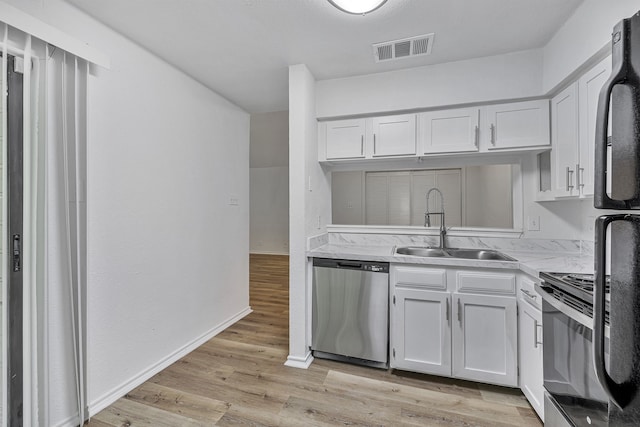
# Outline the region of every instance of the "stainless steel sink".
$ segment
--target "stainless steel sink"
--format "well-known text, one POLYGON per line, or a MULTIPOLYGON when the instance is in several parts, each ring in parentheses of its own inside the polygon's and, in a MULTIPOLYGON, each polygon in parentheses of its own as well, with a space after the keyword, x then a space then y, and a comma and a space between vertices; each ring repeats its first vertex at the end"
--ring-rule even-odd
POLYGON ((484 260, 515 261, 515 259, 504 254, 498 251, 485 249, 471 249, 451 248, 443 249, 435 247, 424 247, 404 246, 395 248, 395 254, 400 255, 407 255, 425 257, 443 257, 467 259, 484 260))
POLYGON ((432 247, 398 247, 395 251, 396 254, 417 256, 426 257, 449 257, 450 255, 444 250, 440 248, 432 247))
POLYGON ((457 258, 469 259, 486 260, 516 261, 515 259, 495 250, 477 249, 446 249, 447 253, 452 257, 457 258))

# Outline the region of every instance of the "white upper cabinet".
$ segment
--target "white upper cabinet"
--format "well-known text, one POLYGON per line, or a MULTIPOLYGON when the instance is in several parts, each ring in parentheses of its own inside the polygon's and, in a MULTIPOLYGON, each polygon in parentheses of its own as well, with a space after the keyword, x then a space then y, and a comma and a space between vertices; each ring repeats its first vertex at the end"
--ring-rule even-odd
MULTIPOLYGON (((551 102, 552 127, 551 176, 552 192, 555 198, 574 197, 588 197, 593 195, 594 178, 595 134, 595 126, 597 106, 599 93, 604 83, 611 73, 611 58, 609 56, 588 71, 577 81, 573 83, 553 98, 551 102)), ((611 135, 611 127, 608 134, 611 135)))
POLYGON ((318 123, 318 152, 320 161, 329 160, 370 159, 376 157, 415 156, 417 139, 416 132, 416 114, 412 114, 343 120, 335 120, 318 123))
POLYGON ((373 151, 371 156, 385 156, 416 155, 416 114, 403 115, 376 117, 371 119, 373 151))
POLYGON ((342 159, 365 158, 365 119, 354 119, 352 120, 341 120, 328 122, 324 124, 325 135, 326 159, 342 159))
POLYGON ((448 154, 514 150, 518 151, 544 148, 550 146, 549 125, 549 100, 530 101, 496 105, 432 111, 416 114, 392 115, 357 119, 322 121, 318 125, 318 161, 368 160, 382 158, 414 158, 422 156, 448 154))
POLYGON ((456 109, 435 111, 423 113, 419 115, 420 133, 424 154, 439 153, 473 152, 479 150, 479 126, 480 108, 465 108, 463 109, 456 109))
MULTIPOLYGON (((593 195, 594 178, 593 174, 595 166, 594 160, 595 150, 595 126, 597 106, 600 90, 611 73, 611 57, 607 57, 581 77, 578 82, 579 92, 579 138, 580 152, 579 161, 580 169, 578 178, 582 196, 589 196, 593 195)), ((611 120, 609 120, 609 131, 608 135, 611 135, 611 120)))
POLYGON ((549 100, 536 100, 504 104, 492 105, 483 108, 483 115, 482 126, 480 130, 481 137, 489 150, 504 149, 512 149, 532 147, 544 147, 550 145, 549 124, 549 100))
POLYGON ((577 83, 574 83, 561 92, 552 99, 552 129, 553 147, 551 160, 553 193, 556 197, 579 195, 579 186, 576 180, 579 169, 578 124, 578 102, 577 83))

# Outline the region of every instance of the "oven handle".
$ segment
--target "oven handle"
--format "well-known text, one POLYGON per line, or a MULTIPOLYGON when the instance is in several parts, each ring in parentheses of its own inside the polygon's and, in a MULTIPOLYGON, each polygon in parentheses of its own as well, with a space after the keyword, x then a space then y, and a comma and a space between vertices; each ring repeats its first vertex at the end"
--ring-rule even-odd
POLYGON ((618 384, 608 374, 605 364, 605 300, 606 270, 606 234, 608 226, 613 222, 619 220, 628 220, 630 215, 622 214, 601 216, 596 219, 595 248, 595 274, 593 308, 594 318, 593 341, 593 348, 594 366, 597 379, 611 401, 617 406, 622 409, 628 404, 634 394, 629 392, 629 383, 618 384))
MULTIPOLYGON (((537 293, 540 294, 543 300, 556 310, 562 313, 571 319, 582 325, 590 330, 593 328, 593 319, 585 314, 563 303, 551 295, 551 291, 549 287, 543 284, 536 283, 534 287, 537 293)), ((544 306, 543 308, 543 326, 544 324, 544 306)), ((604 333, 607 333, 606 328, 604 333)))

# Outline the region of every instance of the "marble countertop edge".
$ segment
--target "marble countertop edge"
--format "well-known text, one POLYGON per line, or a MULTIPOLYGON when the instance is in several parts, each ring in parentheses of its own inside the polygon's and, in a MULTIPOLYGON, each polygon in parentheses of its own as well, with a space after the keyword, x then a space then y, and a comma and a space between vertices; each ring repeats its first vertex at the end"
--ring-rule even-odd
POLYGON ((519 270, 531 276, 538 277, 540 272, 544 271, 555 272, 589 274, 594 272, 593 256, 570 253, 512 251, 502 250, 499 251, 515 259, 515 261, 476 260, 452 258, 425 257, 393 254, 394 247, 389 245, 377 246, 366 246, 326 244, 307 252, 307 257, 314 258, 346 259, 353 260, 428 265, 437 265, 455 267, 467 267, 490 268, 519 270))

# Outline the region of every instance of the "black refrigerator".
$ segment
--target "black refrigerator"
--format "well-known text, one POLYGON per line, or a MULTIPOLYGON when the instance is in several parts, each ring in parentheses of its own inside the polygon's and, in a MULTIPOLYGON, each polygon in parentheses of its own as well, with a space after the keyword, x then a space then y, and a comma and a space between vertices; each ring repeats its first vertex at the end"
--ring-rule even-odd
POLYGON ((634 212, 640 209, 640 12, 629 18, 623 20, 614 27, 612 35, 612 73, 600 92, 596 124, 595 181, 594 204, 596 209, 615 210, 596 218, 595 237, 595 270, 593 346, 593 358, 597 379, 608 397, 608 420, 611 427, 640 426, 640 212, 634 212), (610 274, 610 290, 606 288, 607 274, 610 274), (611 137, 607 135, 611 124, 611 137))

